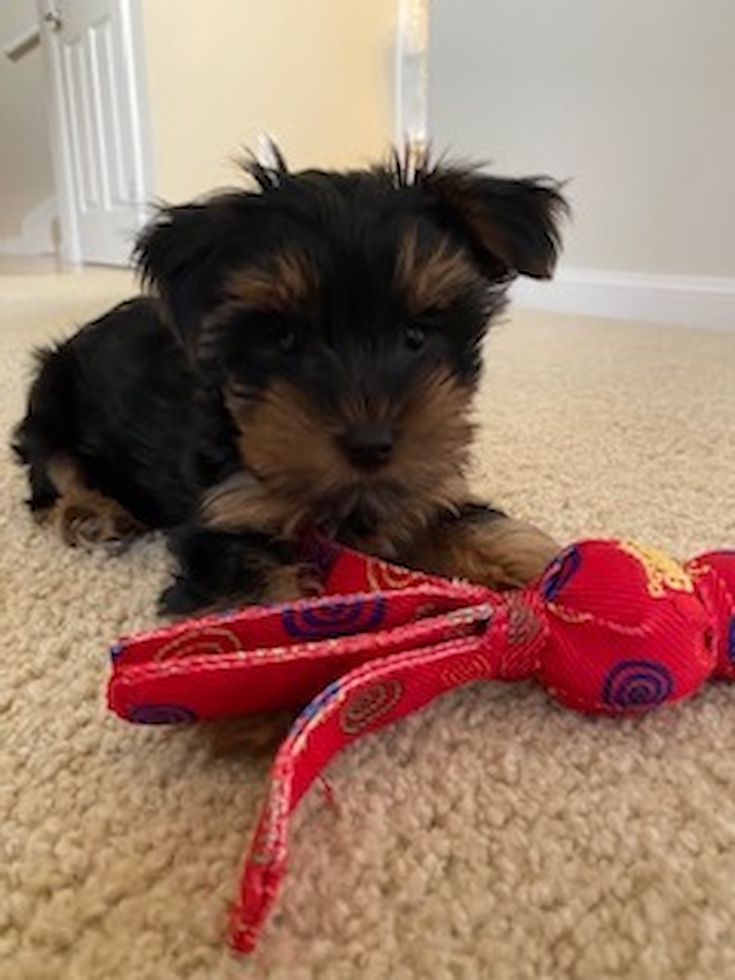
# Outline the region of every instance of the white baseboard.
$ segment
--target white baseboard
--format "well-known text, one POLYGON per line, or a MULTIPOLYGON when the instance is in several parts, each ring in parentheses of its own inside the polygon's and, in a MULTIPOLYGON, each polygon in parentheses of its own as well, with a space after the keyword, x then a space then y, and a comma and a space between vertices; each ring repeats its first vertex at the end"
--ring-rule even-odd
POLYGON ((514 306, 555 312, 578 313, 610 318, 723 330, 735 330, 735 279, 712 277, 695 277, 641 274, 603 270, 560 269, 553 281, 545 282, 520 279, 511 287, 514 306))
POLYGON ((40 256, 54 254, 56 250, 56 244, 54 239, 57 216, 56 198, 52 196, 44 200, 27 214, 21 223, 21 235, 14 237, 0 237, 0 255, 18 257, 40 256))

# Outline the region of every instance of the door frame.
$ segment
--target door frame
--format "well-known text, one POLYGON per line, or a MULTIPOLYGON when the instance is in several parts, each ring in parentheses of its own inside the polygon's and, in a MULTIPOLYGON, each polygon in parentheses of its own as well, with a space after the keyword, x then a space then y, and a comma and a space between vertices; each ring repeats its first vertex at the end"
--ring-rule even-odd
MULTIPOLYGON (((73 173, 72 136, 65 123, 63 77, 60 48, 55 37, 59 17, 63 16, 63 0, 37 0, 40 27, 48 74, 48 104, 51 152, 55 181, 59 230, 58 258, 63 265, 82 266, 85 262, 77 217, 79 209, 73 173)), ((141 227, 148 215, 153 193, 152 143, 145 75, 145 52, 140 0, 110 0, 118 5, 124 28, 124 49, 131 68, 128 81, 128 94, 134 117, 134 144, 130 149, 134 158, 137 178, 135 209, 139 211, 138 223, 141 227)))

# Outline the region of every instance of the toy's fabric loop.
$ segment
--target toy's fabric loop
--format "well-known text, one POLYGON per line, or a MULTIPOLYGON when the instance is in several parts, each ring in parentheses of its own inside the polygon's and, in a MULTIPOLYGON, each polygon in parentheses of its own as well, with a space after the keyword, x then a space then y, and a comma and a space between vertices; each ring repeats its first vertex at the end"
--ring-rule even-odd
MULTIPOLYGON (((419 710, 440 695, 466 683, 484 679, 520 679, 534 674, 546 635, 538 620, 532 627, 525 616, 522 630, 514 614, 515 602, 493 605, 486 603, 464 611, 457 638, 401 652, 365 664, 332 683, 307 706, 296 721, 275 760, 267 796, 242 879, 239 901, 233 909, 230 925, 231 943, 238 951, 251 952, 285 871, 289 817, 304 793, 336 753, 357 738, 419 710)), ((430 624, 437 639, 435 621, 430 624)))
POLYGON ((302 712, 276 757, 266 799, 245 866, 239 897, 230 918, 230 941, 237 950, 247 953, 253 949, 286 869, 289 817, 306 791, 336 753, 362 735, 376 730, 427 705, 431 700, 456 684, 458 674, 466 671, 467 658, 473 659, 478 678, 487 662, 482 660, 481 643, 475 636, 448 642, 432 649, 397 654, 389 659, 366 664, 330 685, 302 712))
POLYGON ((434 644, 484 628, 483 623, 501 613, 503 602, 481 587, 449 582, 429 582, 392 593, 361 593, 260 609, 247 609, 222 616, 213 616, 121 640, 112 650, 112 674, 108 689, 109 706, 121 717, 138 722, 210 719, 302 705, 329 683, 363 663, 400 652, 434 644), (167 711, 180 716, 168 718, 167 711))
POLYGON ((306 704, 276 757, 268 792, 231 919, 231 940, 239 951, 252 949, 285 870, 290 813, 330 759, 353 740, 419 709, 444 692, 477 679, 514 680, 534 676, 561 702, 580 711, 637 715, 663 703, 692 695, 710 675, 735 680, 735 552, 710 553, 683 565, 656 550, 627 541, 590 541, 573 544, 558 556, 537 585, 518 592, 497 593, 480 586, 428 576, 350 551, 312 534, 303 541, 305 556, 320 573, 326 594, 321 599, 194 620, 120 641, 112 650, 113 668, 108 690, 109 707, 128 720, 149 723, 184 722, 306 704))

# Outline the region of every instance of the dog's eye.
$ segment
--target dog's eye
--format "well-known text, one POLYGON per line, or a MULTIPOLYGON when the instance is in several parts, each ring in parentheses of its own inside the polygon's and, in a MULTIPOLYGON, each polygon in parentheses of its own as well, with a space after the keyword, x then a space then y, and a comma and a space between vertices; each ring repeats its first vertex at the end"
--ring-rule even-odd
POLYGON ((416 324, 412 324, 405 330, 404 337, 404 341, 408 349, 412 351, 417 351, 423 347, 428 337, 424 328, 416 324))
POLYGON ((252 394, 251 390, 243 383, 236 381, 230 381, 227 386, 227 394, 232 398, 239 400, 247 400, 252 394))
POLYGON ((296 331, 291 328, 284 328, 278 333, 277 342, 278 350, 282 353, 287 354, 291 354, 297 349, 298 343, 298 339, 296 331))

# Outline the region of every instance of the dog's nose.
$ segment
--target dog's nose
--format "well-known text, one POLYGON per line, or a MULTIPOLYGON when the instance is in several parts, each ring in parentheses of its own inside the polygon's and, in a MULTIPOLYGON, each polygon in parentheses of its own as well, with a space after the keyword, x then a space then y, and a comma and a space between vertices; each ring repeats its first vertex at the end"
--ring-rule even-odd
POLYGON ((375 470, 389 461, 394 446, 394 433, 390 422, 376 422, 366 421, 352 424, 343 434, 342 443, 345 453, 352 464, 363 470, 375 470))

